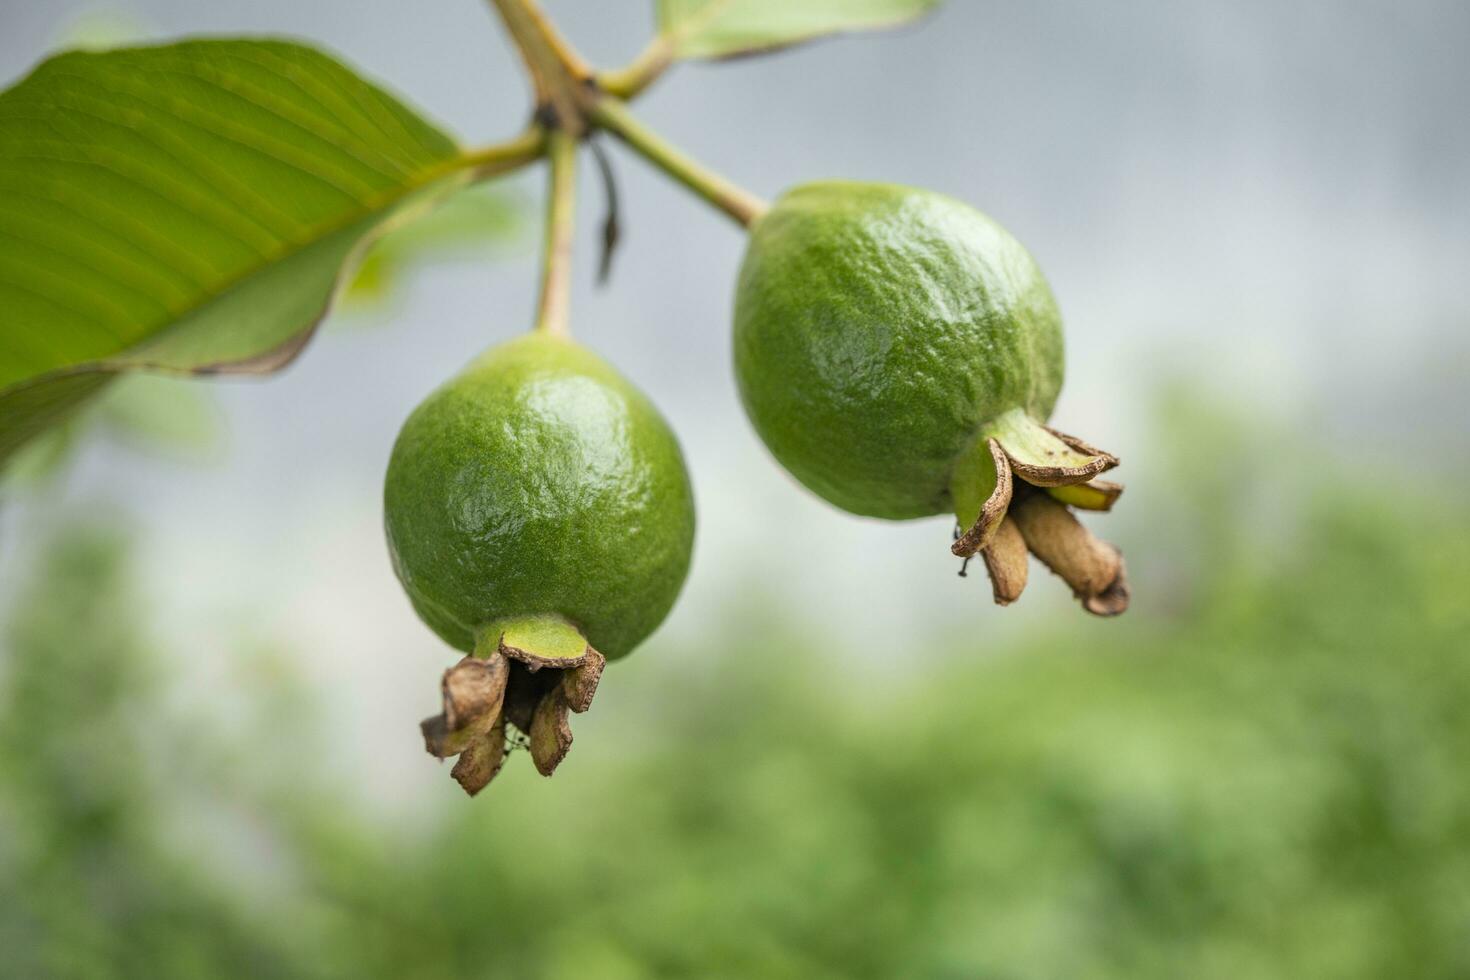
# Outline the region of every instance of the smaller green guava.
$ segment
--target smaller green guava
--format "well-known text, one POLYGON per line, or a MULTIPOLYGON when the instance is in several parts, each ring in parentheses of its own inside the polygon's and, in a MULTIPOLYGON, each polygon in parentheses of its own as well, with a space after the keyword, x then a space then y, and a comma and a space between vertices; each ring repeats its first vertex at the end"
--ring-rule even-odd
POLYGON ((472 795, 489 782, 504 760, 507 723, 524 732, 538 770, 550 776, 572 743, 567 713, 588 708, 605 662, 626 656, 661 623, 673 605, 688 572, 694 532, 693 496, 680 449, 669 427, 649 401, 601 358, 570 340, 537 331, 493 348, 429 396, 407 419, 394 446, 385 481, 385 527, 394 569, 419 616, 448 644, 469 654, 443 678, 444 713, 423 723, 427 749, 440 758, 460 755, 453 774, 472 795))
POLYGON ((823 181, 791 189, 753 224, 737 287, 733 336, 735 371, 743 403, 756 430, 778 461, 815 494, 854 514, 896 520, 952 513, 961 524, 951 551, 962 557, 983 556, 1000 605, 1018 598, 1025 583, 1027 548, 1066 580, 1087 610, 1102 616, 1121 613, 1129 598, 1118 550, 1093 539, 1065 506, 1107 510, 1122 488, 1095 477, 1118 463, 1115 457, 1045 426, 1060 392, 1064 371, 1062 320, 1054 297, 1034 258, 1005 229, 979 211, 942 194, 889 184, 823 181))

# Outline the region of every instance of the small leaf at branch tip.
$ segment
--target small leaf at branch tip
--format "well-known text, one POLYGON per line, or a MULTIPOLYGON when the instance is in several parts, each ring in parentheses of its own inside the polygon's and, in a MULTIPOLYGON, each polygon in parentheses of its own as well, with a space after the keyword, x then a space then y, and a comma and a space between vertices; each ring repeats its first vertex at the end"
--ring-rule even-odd
POLYGON ((537 770, 544 776, 551 776, 568 753, 573 740, 568 714, 569 706, 562 689, 560 684, 544 695, 534 712, 530 733, 530 752, 537 770))
POLYGON ((1003 520, 1012 499, 1013 483, 1010 466, 1005 453, 997 440, 990 438, 987 442, 996 473, 995 488, 982 506, 979 514, 972 526, 951 545, 951 552, 958 557, 967 558, 988 546, 1003 520))
POLYGON ((660 0, 657 7, 660 31, 677 58, 731 59, 767 53, 834 34, 892 28, 914 20, 938 7, 940 0, 888 0, 883 4, 842 2, 792 3, 787 0, 660 0))
POLYGON ((980 552, 991 582, 994 601, 998 606, 1006 606, 1020 598, 1026 586, 1029 572, 1026 544, 1014 521, 1002 518, 992 539, 986 548, 980 552))

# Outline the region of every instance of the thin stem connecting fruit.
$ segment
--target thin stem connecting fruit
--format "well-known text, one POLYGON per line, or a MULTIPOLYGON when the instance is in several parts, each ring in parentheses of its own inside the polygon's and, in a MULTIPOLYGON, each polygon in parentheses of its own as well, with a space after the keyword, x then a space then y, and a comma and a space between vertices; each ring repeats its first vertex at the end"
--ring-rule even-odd
POLYGON ((559 336, 568 334, 572 257, 574 241, 575 214, 577 138, 557 128, 548 136, 549 178, 541 291, 536 319, 536 330, 559 336))
POLYGON ((589 105, 589 115, 594 123, 616 135, 647 160, 691 190, 702 199, 720 209, 743 227, 750 227, 769 207, 768 203, 700 164, 662 138, 637 119, 620 99, 605 95, 589 105))

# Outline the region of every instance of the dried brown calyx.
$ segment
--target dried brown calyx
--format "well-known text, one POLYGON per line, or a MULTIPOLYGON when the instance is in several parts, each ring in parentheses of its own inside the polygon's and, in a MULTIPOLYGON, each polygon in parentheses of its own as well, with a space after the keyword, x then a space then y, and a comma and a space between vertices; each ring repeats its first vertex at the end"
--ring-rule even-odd
POLYGON ((475 652, 445 672, 441 685, 443 712, 420 723, 427 751, 439 759, 459 756, 451 774, 468 794, 474 796, 498 774, 511 747, 524 742, 539 773, 549 777, 565 757, 573 741, 568 712, 583 713, 590 707, 606 662, 574 626, 555 616, 533 616, 498 622, 478 632, 475 652))
POLYGON ((1123 486, 1097 477, 1118 465, 1118 458, 1079 439, 1044 426, 1019 409, 1003 414, 982 431, 973 448, 962 458, 951 479, 950 489, 962 530, 950 550, 965 559, 980 555, 990 577, 995 603, 1006 606, 1020 597, 1028 579, 1028 554, 1033 554, 1068 584, 1086 611, 1099 616, 1119 615, 1129 607, 1129 590, 1121 551, 1093 536, 1076 518, 1071 508, 1108 512, 1122 493, 1123 486))

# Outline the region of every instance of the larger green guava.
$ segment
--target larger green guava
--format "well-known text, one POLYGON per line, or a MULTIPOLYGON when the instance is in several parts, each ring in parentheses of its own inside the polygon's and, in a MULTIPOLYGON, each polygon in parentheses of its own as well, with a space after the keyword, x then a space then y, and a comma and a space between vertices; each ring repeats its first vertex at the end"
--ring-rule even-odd
POLYGON ((1057 304, 1035 260, 1017 240, 986 215, 945 195, 896 185, 827 181, 795 187, 754 223, 738 282, 734 319, 734 361, 741 398, 754 426, 777 460, 809 489, 847 512, 888 519, 908 519, 953 512, 962 526, 953 550, 966 558, 985 551, 998 603, 1012 601, 1024 586, 1026 546, 1064 576, 1091 611, 1111 615, 1127 604, 1116 549, 1085 541, 1063 504, 1107 509, 1121 488, 1092 479, 1117 459, 1045 426, 1058 397, 1064 374, 1062 324, 1057 304), (1049 488, 1046 499, 1022 504, 1031 491, 1013 484, 1013 473, 1029 486, 1049 488), (1056 503, 1066 520, 1050 520, 1049 503, 1056 503), (1016 522, 1004 521, 1016 491, 1016 522))
POLYGON ((868 516, 902 520, 950 511, 949 481, 955 465, 985 423, 1016 407, 1044 422, 1055 404, 1064 377, 1061 316, 1043 274, 1027 251, 1007 231, 973 208, 940 194, 893 185, 832 181, 800 186, 784 195, 753 228, 739 279, 735 311, 734 355, 741 396, 755 427, 778 460, 807 487, 843 509, 868 516))

